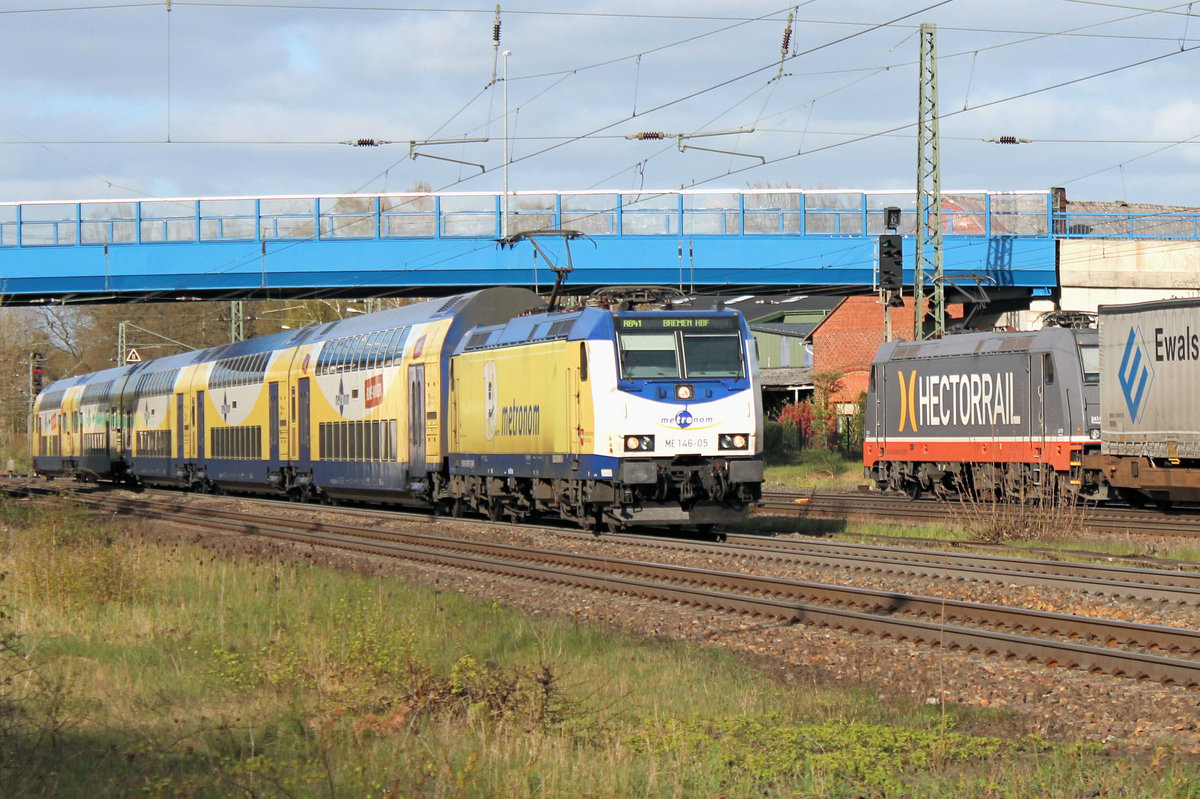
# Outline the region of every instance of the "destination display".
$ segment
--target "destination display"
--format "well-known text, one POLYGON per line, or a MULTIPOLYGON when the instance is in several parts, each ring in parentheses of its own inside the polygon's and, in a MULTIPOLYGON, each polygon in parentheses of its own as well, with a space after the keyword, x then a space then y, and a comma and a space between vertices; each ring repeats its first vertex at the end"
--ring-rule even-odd
POLYGON ((731 315, 725 315, 708 317, 692 316, 668 317, 646 316, 640 315, 636 317, 616 316, 616 326, 618 330, 659 330, 674 329, 697 330, 727 330, 738 329, 737 318, 731 315))

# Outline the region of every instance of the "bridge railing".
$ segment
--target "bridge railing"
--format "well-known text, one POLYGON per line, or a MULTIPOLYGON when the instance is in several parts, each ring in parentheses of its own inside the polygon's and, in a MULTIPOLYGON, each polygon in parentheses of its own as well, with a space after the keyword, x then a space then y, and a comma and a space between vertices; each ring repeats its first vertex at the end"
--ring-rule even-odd
MULTIPOLYGON (((885 230, 884 208, 901 207, 900 233, 913 233, 916 221, 913 192, 750 189, 623 192, 608 191, 488 193, 402 194, 158 199, 154 200, 0 203, 0 247, 91 246, 174 243, 432 238, 491 238, 544 229, 573 229, 590 236, 862 236, 879 234, 885 230)), ((1134 222, 1131 215, 1053 215, 1049 192, 974 192, 948 192, 943 199, 943 235, 1162 237, 1162 233, 1196 239, 1198 228, 1194 214, 1134 222)))

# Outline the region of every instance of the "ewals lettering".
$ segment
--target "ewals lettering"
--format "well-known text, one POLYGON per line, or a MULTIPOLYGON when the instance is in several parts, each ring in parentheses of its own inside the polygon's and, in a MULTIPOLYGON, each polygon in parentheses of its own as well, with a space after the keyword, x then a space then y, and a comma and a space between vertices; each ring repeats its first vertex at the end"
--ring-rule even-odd
POLYGON ((1167 334, 1163 328, 1155 328, 1154 346, 1155 350, 1155 361, 1160 362, 1175 362, 1200 361, 1200 334, 1192 332, 1189 325, 1182 334, 1173 333, 1167 334))

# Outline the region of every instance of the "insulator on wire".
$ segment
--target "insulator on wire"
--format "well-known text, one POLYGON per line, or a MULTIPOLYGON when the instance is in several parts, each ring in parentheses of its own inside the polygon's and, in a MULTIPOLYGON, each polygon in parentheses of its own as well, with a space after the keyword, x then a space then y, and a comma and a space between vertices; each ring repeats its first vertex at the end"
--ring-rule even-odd
POLYGON ((496 7, 492 35, 494 44, 498 45, 501 39, 501 30, 500 7, 498 3, 496 7))
POLYGON ((789 12, 787 23, 782 39, 781 50, 781 56, 786 57, 788 53, 788 50, 792 33, 793 12, 789 12))
POLYGON ((663 131, 647 131, 629 135, 625 138, 633 140, 661 140, 667 137, 663 131))
POLYGON ((359 138, 359 139, 348 141, 342 143, 355 147, 376 147, 390 143, 382 140, 376 140, 372 138, 359 138))

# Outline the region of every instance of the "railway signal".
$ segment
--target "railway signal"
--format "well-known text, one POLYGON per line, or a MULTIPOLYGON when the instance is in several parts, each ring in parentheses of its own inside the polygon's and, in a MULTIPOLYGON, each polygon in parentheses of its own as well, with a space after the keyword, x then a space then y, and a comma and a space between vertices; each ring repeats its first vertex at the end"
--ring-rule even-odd
POLYGON ((893 300, 901 294, 903 282, 903 236, 897 233, 885 233, 878 236, 879 266, 879 273, 880 287, 888 296, 889 304, 893 304, 893 300))
POLYGON ((33 352, 30 357, 30 383, 33 395, 39 393, 43 387, 44 377, 45 356, 39 352, 33 352))

